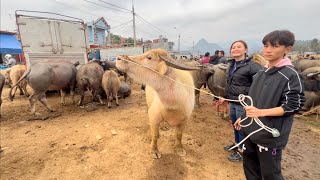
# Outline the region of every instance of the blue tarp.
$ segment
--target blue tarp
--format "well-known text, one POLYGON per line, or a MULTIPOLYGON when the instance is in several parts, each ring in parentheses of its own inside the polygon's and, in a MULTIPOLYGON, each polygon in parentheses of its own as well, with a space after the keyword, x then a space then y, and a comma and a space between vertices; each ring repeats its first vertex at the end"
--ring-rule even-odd
POLYGON ((22 52, 22 50, 20 42, 16 39, 15 35, 7 34, 0 34, 0 53, 6 54, 4 53, 15 54, 21 54, 22 52))

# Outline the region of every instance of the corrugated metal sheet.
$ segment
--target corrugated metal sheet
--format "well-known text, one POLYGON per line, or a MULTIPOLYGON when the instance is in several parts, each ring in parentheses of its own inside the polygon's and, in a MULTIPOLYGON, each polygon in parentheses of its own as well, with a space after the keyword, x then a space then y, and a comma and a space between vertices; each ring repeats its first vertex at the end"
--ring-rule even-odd
POLYGON ((86 58, 84 53, 83 55, 83 52, 78 52, 80 53, 73 52, 75 53, 54 54, 50 53, 30 53, 26 54, 28 61, 27 60, 27 65, 29 66, 36 63, 41 62, 69 62, 73 63, 80 62, 78 63, 83 64, 87 63, 85 61, 86 58))

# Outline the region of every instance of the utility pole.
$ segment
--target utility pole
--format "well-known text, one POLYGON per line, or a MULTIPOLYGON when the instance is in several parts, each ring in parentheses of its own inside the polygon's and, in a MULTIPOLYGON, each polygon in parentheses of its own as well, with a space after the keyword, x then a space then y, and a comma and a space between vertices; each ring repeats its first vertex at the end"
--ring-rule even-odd
POLYGON ((193 41, 193 52, 192 53, 194 57, 194 39, 193 41))
POLYGON ((136 33, 135 18, 134 4, 133 0, 132 1, 132 7, 133 21, 133 33, 134 47, 136 47, 136 33))
POLYGON ((178 41, 178 51, 180 54, 180 32, 179 34, 178 38, 179 36, 178 41))

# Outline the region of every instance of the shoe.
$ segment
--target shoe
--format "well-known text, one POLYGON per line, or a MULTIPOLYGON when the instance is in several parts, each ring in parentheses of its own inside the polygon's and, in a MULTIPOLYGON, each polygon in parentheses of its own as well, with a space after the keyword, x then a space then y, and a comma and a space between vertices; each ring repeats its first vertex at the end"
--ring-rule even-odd
POLYGON ((226 146, 225 145, 224 150, 228 151, 232 151, 233 150, 228 150, 236 144, 232 144, 230 145, 226 146))
POLYGON ((243 151, 243 149, 238 147, 237 150, 239 152, 241 153, 239 154, 243 154, 244 149, 243 151))
POLYGON ((228 157, 228 161, 229 160, 233 162, 236 162, 244 160, 243 159, 242 155, 237 151, 233 151, 228 157))

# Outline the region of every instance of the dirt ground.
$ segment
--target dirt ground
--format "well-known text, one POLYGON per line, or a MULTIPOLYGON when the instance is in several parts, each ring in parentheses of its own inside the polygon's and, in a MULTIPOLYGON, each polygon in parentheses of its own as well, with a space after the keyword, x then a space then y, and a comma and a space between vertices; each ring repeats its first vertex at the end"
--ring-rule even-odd
MULTIPOLYGON (((217 116, 211 104, 213 99, 209 96, 201 93, 201 107, 194 110, 192 117, 184 133, 183 142, 187 152, 187 157, 180 157, 173 152, 174 130, 172 127, 167 131, 160 130, 159 149, 162 154, 161 159, 155 160, 149 156, 151 138, 148 123, 147 108, 144 94, 140 90, 138 85, 133 85, 133 92, 128 98, 119 100, 120 106, 109 109, 105 106, 95 106, 91 104, 81 107, 72 105, 69 96, 66 100, 67 106, 61 106, 59 94, 48 94, 48 102, 57 111, 49 114, 41 104, 37 104, 37 112, 41 113, 46 120, 34 120, 26 121, 30 119, 28 100, 23 96, 17 96, 13 102, 8 101, 8 88, 4 88, 3 99, 0 137, 1 146, 4 150, 0 156, 0 179, 86 179, 176 179, 245 179, 242 167, 242 162, 234 163, 227 160, 228 152, 224 151, 223 147, 233 141, 233 133, 229 122, 217 116)), ((286 179, 292 180, 297 179, 320 179, 320 117, 317 121, 315 116, 302 119, 296 119, 289 143, 283 154, 283 173, 286 179)), ((90 97, 86 96, 85 103, 89 103, 90 97)), ((75 100, 80 100, 78 95, 75 100)))

